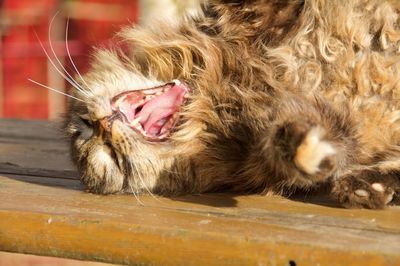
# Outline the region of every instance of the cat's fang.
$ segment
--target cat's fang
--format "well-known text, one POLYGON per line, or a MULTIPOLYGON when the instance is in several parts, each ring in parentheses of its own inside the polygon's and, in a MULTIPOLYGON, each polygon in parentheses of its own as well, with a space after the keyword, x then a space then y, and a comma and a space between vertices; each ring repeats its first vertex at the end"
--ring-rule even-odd
POLYGON ((137 118, 133 120, 132 120, 130 124, 133 126, 137 126, 140 125, 140 117, 137 118))

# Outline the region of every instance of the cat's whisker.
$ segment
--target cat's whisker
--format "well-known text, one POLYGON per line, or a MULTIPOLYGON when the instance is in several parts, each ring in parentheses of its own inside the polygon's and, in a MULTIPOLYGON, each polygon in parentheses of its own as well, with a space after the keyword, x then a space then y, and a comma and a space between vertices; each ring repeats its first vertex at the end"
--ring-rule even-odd
POLYGON ((132 193, 139 204, 139 205, 144 206, 144 203, 139 199, 138 194, 137 196, 131 184, 129 182, 129 185, 131 189, 132 193))
MULTIPOLYGON (((81 92, 87 95, 88 96, 90 96, 90 94, 82 88, 80 87, 78 83, 66 69, 58 58, 56 53, 52 44, 51 37, 52 27, 55 19, 60 12, 59 10, 53 17, 50 22, 49 25, 48 36, 48 40, 51 51, 58 63, 60 67, 61 67, 65 74, 62 74, 63 76, 67 81, 81 92), (75 85, 75 86, 73 85, 74 83, 75 85), (68 75, 68 79, 67 77, 68 75)), ((61 71, 58 72, 61 74, 61 71)))
POLYGON ((88 84, 86 82, 82 76, 80 72, 77 68, 74 62, 73 61, 70 51, 68 41, 69 22, 69 17, 66 22, 65 39, 65 44, 68 57, 72 65, 76 72, 79 76, 82 81, 87 88, 88 90, 92 91, 92 90, 88 84))
MULTIPOLYGON (((149 195, 153 198, 160 203, 162 203, 150 190, 145 183, 141 175, 139 174, 138 173, 138 178, 140 182, 149 195)), ((132 167, 134 167, 133 163, 132 165, 131 163, 132 167)), ((152 163, 148 164, 151 165, 151 164, 152 163)))
POLYGON ((44 46, 40 39, 36 33, 35 31, 36 38, 37 38, 40 45, 46 56, 51 64, 60 75, 66 80, 75 88, 79 91, 85 96, 89 98, 89 95, 80 88, 75 84, 67 77, 66 78, 65 74, 60 71, 51 58, 44 46))
POLYGON ((35 81, 31 79, 27 79, 31 82, 47 89, 52 91, 63 95, 67 97, 69 97, 78 101, 84 102, 83 100, 68 94, 63 92, 50 87, 35 81))
POLYGON ((142 184, 142 185, 151 197, 157 201, 161 203, 160 199, 157 198, 149 189, 145 183, 140 175, 138 175, 139 179, 142 184))

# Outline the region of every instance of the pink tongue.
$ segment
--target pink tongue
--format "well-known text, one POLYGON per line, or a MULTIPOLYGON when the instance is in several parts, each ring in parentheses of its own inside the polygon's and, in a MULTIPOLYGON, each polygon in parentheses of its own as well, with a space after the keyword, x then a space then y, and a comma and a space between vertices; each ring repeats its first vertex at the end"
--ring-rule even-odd
POLYGON ((168 118, 163 118, 160 120, 159 120, 154 124, 153 124, 146 130, 149 135, 155 136, 160 134, 162 129, 166 122, 168 122, 168 121, 170 117, 166 117, 168 118))
POLYGON ((141 117, 140 122, 145 130, 147 132, 152 135, 156 135, 159 134, 162 128, 169 119, 167 118, 171 115, 176 112, 179 107, 183 101, 183 98, 185 94, 185 89, 181 89, 179 85, 175 85, 166 92, 159 96, 157 96, 145 104, 140 112, 136 114, 136 117, 141 117))

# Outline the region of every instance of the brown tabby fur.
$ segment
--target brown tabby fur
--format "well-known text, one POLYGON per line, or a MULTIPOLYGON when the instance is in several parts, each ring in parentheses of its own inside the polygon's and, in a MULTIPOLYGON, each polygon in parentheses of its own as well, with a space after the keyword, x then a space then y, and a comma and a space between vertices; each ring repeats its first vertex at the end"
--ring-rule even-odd
POLYGON ((400 190, 400 102, 400 35, 399 22, 400 2, 377 0, 277 0, 231 1, 215 0, 204 4, 202 13, 196 17, 168 23, 156 22, 152 28, 128 27, 120 32, 117 46, 125 48, 98 49, 94 55, 91 71, 84 77, 86 82, 81 84, 90 94, 90 98, 75 90, 74 95, 86 102, 72 101, 67 121, 67 130, 71 138, 72 156, 78 167, 83 182, 89 191, 102 194, 122 192, 140 193, 149 192, 165 195, 219 191, 246 193, 288 193, 294 189, 308 189, 325 182, 333 184, 332 195, 347 207, 383 208, 400 190), (105 133, 97 121, 111 114, 110 99, 121 91, 148 88, 174 79, 185 80, 192 89, 190 100, 181 111, 180 123, 166 142, 148 142, 119 121, 115 121, 110 134, 105 133))

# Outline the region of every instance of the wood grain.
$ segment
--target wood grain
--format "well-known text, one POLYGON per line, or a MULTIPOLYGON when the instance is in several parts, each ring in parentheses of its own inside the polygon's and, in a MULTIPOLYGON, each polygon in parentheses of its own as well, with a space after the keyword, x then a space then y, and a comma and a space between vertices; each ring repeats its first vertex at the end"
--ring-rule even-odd
POLYGON ((8 138, 17 139, 23 141, 27 141, 42 140, 46 141, 51 140, 61 140, 64 136, 60 128, 61 128, 62 122, 51 122, 40 120, 26 120, 6 119, 2 118, 4 119, 0 119, 0 138, 8 138))
POLYGON ((4 173, 65 178, 77 179, 78 176, 76 170, 68 156, 69 152, 67 142, 60 129, 61 123, 52 123, 41 121, 29 121, 4 119, 0 121, 0 173, 4 173))
POLYGON ((145 206, 140 205, 133 196, 127 195, 101 196, 82 192, 79 183, 73 180, 38 177, 2 176, 0 180, 0 249, 7 251, 127 264, 139 263, 160 265, 169 264, 178 264, 209 265, 233 264, 286 265, 291 259, 299 265, 329 264, 334 265, 393 265, 400 264, 400 209, 394 207, 386 211, 348 210, 295 202, 278 197, 218 195, 209 195, 154 199, 148 196, 141 196, 140 200, 145 206))
POLYGON ((332 202, 313 199, 313 204, 272 196, 242 196, 225 194, 192 195, 170 198, 154 198, 150 196, 140 196, 138 200, 131 195, 119 195, 103 196, 86 193, 77 179, 72 179, 67 175, 51 175, 62 169, 73 170, 66 153, 60 152, 65 146, 59 144, 55 151, 50 149, 57 142, 56 138, 25 140, 21 142, 17 138, 0 134, 0 193, 0 250, 4 251, 124 264, 181 265, 400 265, 400 207, 390 207, 384 211, 362 210, 349 210, 340 208, 332 202), (48 154, 52 158, 60 151, 58 159, 53 163, 33 156, 25 163, 23 155, 27 150, 35 150, 36 144, 42 147, 42 153, 36 150, 33 154, 48 154), (5 160, 12 163, 21 162, 13 174, 6 174, 1 163, 5 160), (26 166, 47 171, 48 176, 41 176, 37 173, 25 174, 26 166), (7 158, 7 149, 11 157, 7 158))

